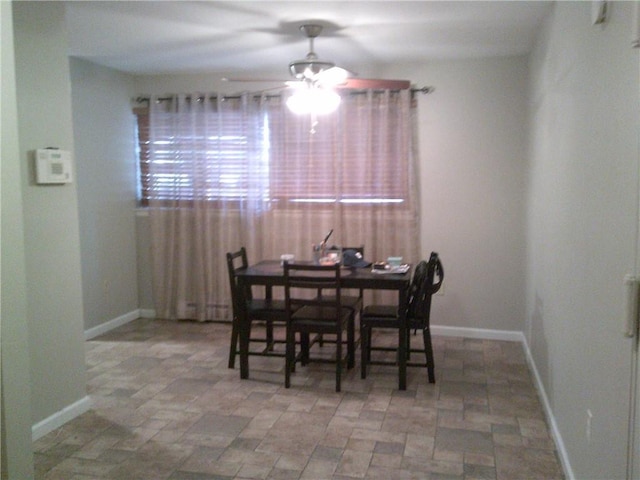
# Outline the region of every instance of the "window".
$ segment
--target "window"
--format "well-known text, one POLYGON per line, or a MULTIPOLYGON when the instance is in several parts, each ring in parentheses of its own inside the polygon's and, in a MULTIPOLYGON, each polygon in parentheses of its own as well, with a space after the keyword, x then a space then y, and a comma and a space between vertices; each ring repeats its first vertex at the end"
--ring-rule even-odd
POLYGON ((311 123, 285 109, 279 99, 252 111, 248 118, 247 111, 229 110, 203 118, 197 117, 175 121, 176 112, 161 113, 161 127, 150 134, 148 109, 136 109, 141 205, 147 205, 152 197, 159 200, 179 199, 192 202, 196 197, 209 201, 240 200, 252 196, 274 208, 286 204, 301 204, 332 205, 338 202, 348 205, 389 204, 401 205, 407 202, 410 188, 410 139, 402 138, 410 130, 402 118, 402 102, 389 101, 389 96, 399 95, 386 92, 386 99, 380 94, 374 95, 374 101, 364 95, 345 95, 340 109, 329 116, 322 116, 314 133, 310 133, 311 123), (397 117, 401 120, 389 122, 389 117, 397 117))
POLYGON ((133 112, 135 117, 136 133, 135 131, 137 149, 136 150, 138 161, 138 194, 141 205, 147 206, 149 201, 150 177, 149 179, 150 151, 149 128, 149 111, 145 108, 135 108, 133 112))
POLYGON ((395 122, 390 129, 387 115, 398 115, 396 103, 372 110, 360 108, 366 97, 351 95, 344 98, 340 109, 329 116, 318 119, 319 123, 313 134, 309 135, 309 124, 290 114, 282 115, 271 120, 271 182, 272 200, 303 203, 332 204, 336 202, 355 205, 372 204, 401 204, 407 200, 409 189, 409 156, 406 151, 408 145, 401 141, 400 122, 395 122))
POLYGON ((256 181, 260 184, 264 199, 268 199, 269 162, 268 157, 268 129, 265 121, 261 130, 262 139, 259 143, 263 151, 258 152, 257 161, 247 162, 247 149, 252 148, 242 126, 242 114, 225 112, 223 133, 217 126, 211 123, 214 117, 208 118, 208 125, 188 130, 165 128, 156 130, 153 141, 151 137, 148 109, 134 109, 137 120, 137 138, 139 165, 139 188, 141 205, 148 206, 151 198, 162 201, 174 199, 193 201, 197 197, 208 201, 237 200, 246 198, 250 188, 255 188, 256 181))

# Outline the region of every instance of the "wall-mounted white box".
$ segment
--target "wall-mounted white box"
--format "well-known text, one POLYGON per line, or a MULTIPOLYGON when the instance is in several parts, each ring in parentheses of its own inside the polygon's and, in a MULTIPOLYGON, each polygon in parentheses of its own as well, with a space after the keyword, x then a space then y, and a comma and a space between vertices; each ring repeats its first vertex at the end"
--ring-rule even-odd
POLYGON ((60 184, 71 183, 72 179, 71 160, 71 154, 69 151, 54 149, 39 149, 35 151, 35 162, 36 184, 60 184))

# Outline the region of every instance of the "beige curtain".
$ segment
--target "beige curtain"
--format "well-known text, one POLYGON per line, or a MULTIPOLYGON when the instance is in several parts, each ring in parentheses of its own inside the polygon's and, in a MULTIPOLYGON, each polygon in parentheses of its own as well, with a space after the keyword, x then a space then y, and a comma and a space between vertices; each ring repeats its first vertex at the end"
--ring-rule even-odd
POLYGON ((291 253, 301 260, 312 259, 312 244, 319 243, 331 228, 333 233, 328 243, 343 247, 365 245, 365 258, 371 261, 382 260, 390 256, 403 256, 409 263, 418 261, 417 198, 414 173, 415 143, 412 101, 410 91, 344 93, 340 108, 332 115, 314 117, 294 115, 286 109, 284 96, 225 98, 201 94, 179 95, 166 99, 150 99, 151 184, 149 207, 152 236, 153 287, 157 316, 168 318, 208 320, 230 318, 229 297, 225 253, 246 246, 250 262, 277 258, 284 253, 291 253))

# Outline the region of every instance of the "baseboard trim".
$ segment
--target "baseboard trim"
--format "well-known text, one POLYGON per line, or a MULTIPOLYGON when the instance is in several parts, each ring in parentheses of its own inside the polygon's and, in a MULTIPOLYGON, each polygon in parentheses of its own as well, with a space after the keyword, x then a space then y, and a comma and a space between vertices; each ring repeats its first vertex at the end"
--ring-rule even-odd
POLYGON ((563 468, 566 480, 575 480, 575 476, 570 463, 568 453, 565 446, 552 410, 543 384, 536 366, 524 334, 522 342, 529 368, 533 375, 537 391, 538 391, 548 423, 550 427, 552 436, 555 442, 559 458, 563 468))
POLYGON ((524 337, 523 333, 519 331, 497 330, 460 327, 454 327, 435 325, 431 325, 431 333, 434 335, 453 337, 460 337, 482 339, 511 341, 524 342, 524 337))
POLYGON ((86 396, 81 399, 71 404, 45 419, 32 426, 32 440, 35 441, 39 439, 45 435, 84 413, 90 409, 92 404, 89 396, 86 396))
POLYGON ((84 331, 85 340, 89 340, 134 320, 141 317, 141 312, 139 308, 130 312, 120 316, 95 327, 89 329, 84 331))
POLYGON ((152 319, 156 318, 156 313, 155 309, 141 309, 139 310, 140 314, 140 317, 143 318, 148 319, 152 319))

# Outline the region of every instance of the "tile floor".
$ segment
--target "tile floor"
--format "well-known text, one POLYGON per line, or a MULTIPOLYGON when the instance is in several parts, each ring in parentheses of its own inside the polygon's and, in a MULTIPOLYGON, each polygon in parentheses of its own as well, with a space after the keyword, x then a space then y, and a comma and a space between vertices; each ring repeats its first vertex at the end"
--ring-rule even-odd
MULTIPOLYGON (((345 374, 342 393, 334 393, 334 366, 322 363, 297 368, 291 389, 284 389, 283 358, 250 357, 251 379, 239 380, 239 370, 227 369, 229 324, 184 322, 140 319, 86 342, 88 392, 94 408, 34 443, 36 479, 59 480, 121 479, 132 480, 293 479, 495 479, 499 480, 564 478, 520 343, 434 336, 437 384, 428 384, 424 368, 409 368, 408 391, 398 391, 396 367, 374 366, 366 380, 361 380, 359 366, 345 374)), ((378 335, 377 342, 394 341, 391 335, 378 335)))

